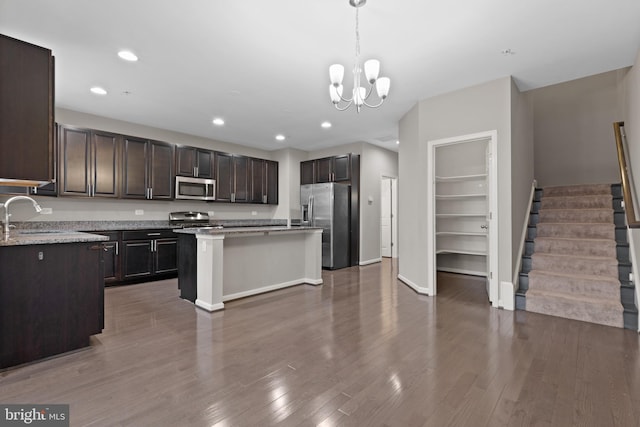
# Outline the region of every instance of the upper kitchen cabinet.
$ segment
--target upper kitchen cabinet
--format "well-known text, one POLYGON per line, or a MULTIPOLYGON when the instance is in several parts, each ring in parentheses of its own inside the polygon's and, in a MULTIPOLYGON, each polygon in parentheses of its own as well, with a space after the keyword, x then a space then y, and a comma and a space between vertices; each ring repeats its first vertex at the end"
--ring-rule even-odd
POLYGON ((249 157, 218 152, 215 152, 215 159, 216 183, 216 201, 240 203, 250 201, 249 186, 249 157))
POLYGON ((278 204, 278 162, 261 159, 249 158, 249 169, 251 190, 250 199, 250 203, 274 204, 278 204))
POLYGON ((37 46, 0 34, 0 180, 13 180, 26 181, 30 187, 54 180, 53 160, 54 122, 53 116, 54 94, 54 61, 50 50, 37 46))
POLYGON ((352 173, 359 173, 359 169, 352 160, 354 155, 350 154, 341 155, 323 158, 301 162, 300 181, 301 185, 317 183, 337 182, 350 183, 352 178, 352 173))
POLYGON ((59 196, 105 197, 116 198, 120 195, 119 174, 121 137, 118 135, 105 132, 59 125, 58 130, 58 170, 59 196))
POLYGON ((211 179, 215 178, 214 157, 214 151, 192 147, 184 146, 178 146, 176 149, 176 165, 177 169, 176 174, 181 176, 207 178, 211 179))
POLYGON ((315 164, 316 164, 315 160, 305 161, 300 163, 301 168, 300 171, 300 175, 301 185, 311 184, 315 183, 315 164))
POLYGON ((122 159, 123 171, 122 198, 151 199, 173 199, 174 171, 174 146, 166 143, 130 137, 125 137, 123 144, 123 155, 122 159))
POLYGON ((315 160, 315 183, 336 182, 341 182, 350 181, 350 162, 351 156, 348 154, 344 155, 329 157, 315 160))

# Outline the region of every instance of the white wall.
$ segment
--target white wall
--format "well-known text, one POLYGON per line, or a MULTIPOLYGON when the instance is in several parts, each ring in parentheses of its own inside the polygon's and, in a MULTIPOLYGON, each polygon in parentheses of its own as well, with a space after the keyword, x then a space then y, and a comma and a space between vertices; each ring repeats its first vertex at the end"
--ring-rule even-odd
POLYGON ((609 183, 620 182, 612 124, 622 119, 622 109, 618 97, 618 87, 627 69, 612 71, 530 91, 534 104, 535 175, 539 186, 609 183))
POLYGON ((400 127, 399 167, 400 171, 400 203, 399 212, 401 226, 399 232, 399 274, 418 287, 426 287, 427 280, 426 259, 431 256, 426 238, 426 220, 423 216, 427 209, 426 184, 427 141, 493 130, 498 130, 497 152, 499 204, 498 209, 499 220, 498 239, 499 265, 498 278, 500 282, 511 282, 514 267, 512 254, 514 243, 512 232, 512 175, 511 126, 512 82, 508 76, 494 81, 431 98, 421 101, 401 119, 400 127))
MULTIPOLYGON (((622 83, 623 91, 623 108, 624 112, 623 117, 627 139, 627 143, 629 154, 628 162, 632 172, 632 177, 636 191, 633 197, 637 200, 639 195, 636 189, 640 189, 640 52, 639 50, 634 64, 625 76, 622 83)), ((634 249, 632 263, 636 271, 640 262, 640 229, 630 229, 630 235, 633 251, 634 249)), ((636 306, 640 306, 640 292, 638 292, 638 279, 636 279, 636 306)))
POLYGON ((626 74, 622 83, 623 91, 623 112, 622 119, 625 124, 629 154, 628 160, 632 170, 634 184, 636 189, 640 189, 640 50, 636 57, 635 63, 626 74))
POLYGON ((529 92, 522 94, 518 89, 512 79, 511 100, 511 114, 512 127, 511 140, 511 162, 512 230, 512 265, 517 268, 521 254, 518 249, 523 245, 522 237, 523 229, 527 222, 529 201, 534 175, 534 134, 533 99, 529 92))
POLYGON ((370 144, 363 144, 363 153, 361 159, 361 174, 360 191, 361 203, 360 207, 361 231, 360 263, 366 263, 381 259, 380 223, 381 217, 381 182, 382 176, 393 177, 398 177, 398 153, 370 144))
POLYGON ((289 148, 273 152, 273 160, 279 161, 279 202, 273 218, 286 219, 300 219, 301 215, 300 208, 300 193, 299 189, 300 175, 300 162, 308 159, 308 152, 296 149, 289 148))

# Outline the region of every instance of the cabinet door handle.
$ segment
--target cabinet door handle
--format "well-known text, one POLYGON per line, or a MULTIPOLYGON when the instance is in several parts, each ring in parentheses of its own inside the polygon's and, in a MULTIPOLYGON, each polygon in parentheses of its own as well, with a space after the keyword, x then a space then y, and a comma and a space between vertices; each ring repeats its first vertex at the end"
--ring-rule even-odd
POLYGON ((199 169, 196 165, 194 168, 194 176, 197 177, 199 176, 199 169))
POLYGON ((153 188, 149 188, 149 199, 152 199, 153 197, 153 188))
POLYGON ((231 202, 235 202, 235 193, 232 193, 231 196, 231 202))
POLYGON ((115 255, 118 256, 119 254, 119 242, 116 241, 115 244, 115 255))
POLYGON ((266 204, 267 202, 267 195, 263 195, 263 203, 266 204))

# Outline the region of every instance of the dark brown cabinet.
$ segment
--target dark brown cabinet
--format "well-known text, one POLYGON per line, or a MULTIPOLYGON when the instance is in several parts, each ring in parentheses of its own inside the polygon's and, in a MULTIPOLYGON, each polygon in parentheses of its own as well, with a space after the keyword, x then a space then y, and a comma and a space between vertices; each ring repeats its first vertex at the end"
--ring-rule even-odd
POLYGON ((176 174, 182 176, 206 178, 215 179, 214 151, 192 147, 182 146, 176 147, 176 165, 177 169, 176 174))
POLYGON ((150 199, 172 199, 174 183, 174 146, 166 143, 130 137, 124 137, 122 157, 123 173, 122 197, 127 198, 150 199))
POLYGON ((249 157, 218 152, 215 152, 215 159, 216 181, 216 201, 239 203, 250 201, 249 186, 249 157))
POLYGON ((104 264, 104 282, 105 286, 108 286, 119 281, 121 276, 120 273, 120 231, 111 231, 109 232, 93 232, 94 234, 98 234, 109 237, 109 241, 103 242, 104 250, 103 256, 104 264))
POLYGON ((300 163, 301 167, 300 172, 300 181, 301 185, 311 184, 315 183, 315 164, 316 164, 315 160, 305 161, 300 163))
POLYGON ((353 167, 351 154, 342 155, 329 157, 306 161, 300 163, 300 181, 301 185, 317 183, 336 182, 350 183, 353 167))
POLYGON ((350 172, 351 164, 350 166, 351 155, 347 154, 347 155, 334 156, 315 160, 315 183, 336 182, 346 182, 350 181, 350 172))
POLYGON ((171 274, 175 275, 177 272, 177 236, 171 229, 160 229, 156 230, 148 230, 122 231, 122 280, 154 277, 166 274, 171 274))
POLYGON ((121 140, 118 135, 92 130, 60 125, 58 129, 58 192, 60 196, 110 197, 115 198, 119 197, 119 180, 120 150, 121 140))
POLYGON ((0 306, 0 369, 62 353, 89 345, 90 335, 100 333, 104 326, 103 250, 102 242, 40 245, 8 246, 0 248, 0 306))
POLYGON ((250 203, 274 204, 278 204, 278 162, 261 159, 249 158, 249 172, 250 178, 249 180, 251 189, 250 194, 250 203))
POLYGON ((54 180, 54 119, 54 78, 54 65, 51 50, 37 46, 0 34, 0 178, 17 180, 46 182, 54 180))

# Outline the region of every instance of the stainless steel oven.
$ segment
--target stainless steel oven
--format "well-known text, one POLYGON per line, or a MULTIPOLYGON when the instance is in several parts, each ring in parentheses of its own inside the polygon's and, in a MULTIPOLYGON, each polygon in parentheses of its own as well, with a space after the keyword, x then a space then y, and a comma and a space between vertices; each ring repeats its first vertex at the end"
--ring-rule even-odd
POLYGON ((176 176, 175 199, 201 200, 210 201, 214 201, 216 193, 215 183, 215 179, 196 178, 190 177, 176 176))

